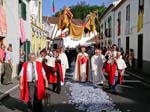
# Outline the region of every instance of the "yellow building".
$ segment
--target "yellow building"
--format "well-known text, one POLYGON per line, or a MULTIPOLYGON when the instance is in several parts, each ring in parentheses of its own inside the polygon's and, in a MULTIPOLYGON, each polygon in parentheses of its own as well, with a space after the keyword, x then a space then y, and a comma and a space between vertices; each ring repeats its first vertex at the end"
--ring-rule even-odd
POLYGON ((46 47, 46 41, 47 35, 45 29, 44 31, 44 27, 42 21, 42 0, 38 0, 38 1, 31 0, 30 2, 30 6, 32 10, 31 11, 32 15, 31 13, 31 28, 32 32, 31 43, 31 52, 33 52, 37 54, 38 56, 39 51, 44 48, 46 47))

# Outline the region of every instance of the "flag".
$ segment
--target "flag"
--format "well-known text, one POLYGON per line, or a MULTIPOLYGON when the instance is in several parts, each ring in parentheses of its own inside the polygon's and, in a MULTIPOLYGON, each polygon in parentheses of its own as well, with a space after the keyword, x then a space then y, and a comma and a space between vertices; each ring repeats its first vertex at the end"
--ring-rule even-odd
POLYGON ((25 34, 24 24, 24 20, 21 18, 19 19, 20 23, 20 33, 21 43, 24 43, 26 41, 25 34))
POLYGON ((143 15, 144 15, 143 11, 139 13, 138 18, 137 31, 138 33, 143 27, 143 15))
POLYGON ((84 26, 79 26, 72 23, 70 25, 70 32, 69 36, 73 39, 75 40, 79 40, 83 37, 82 36, 84 30, 84 26))
POLYGON ((54 0, 52 0, 52 10, 53 14, 55 11, 55 7, 54 0))

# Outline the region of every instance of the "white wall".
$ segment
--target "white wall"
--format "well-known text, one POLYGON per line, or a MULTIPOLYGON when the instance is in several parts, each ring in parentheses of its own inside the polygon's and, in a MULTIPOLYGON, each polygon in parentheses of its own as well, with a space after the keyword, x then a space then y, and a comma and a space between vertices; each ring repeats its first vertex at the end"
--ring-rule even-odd
MULTIPOLYGON (((115 27, 114 20, 115 19, 114 16, 114 10, 113 12, 110 8, 110 11, 109 11, 105 14, 101 20, 101 24, 103 24, 103 36, 105 39, 105 20, 106 22, 106 28, 108 28, 108 18, 111 17, 112 18, 111 29, 112 27, 111 31, 112 29, 111 33, 111 37, 108 38, 110 39, 113 44, 115 40, 113 39, 115 39, 114 28, 115 27)), ((113 9, 113 8, 112 7, 112 9, 113 9)))
MULTIPOLYGON (((6 46, 8 46, 8 44, 12 44, 13 50, 13 77, 16 76, 16 69, 17 65, 19 62, 19 55, 20 39, 20 32, 19 17, 18 4, 18 0, 6 0, 6 10, 7 26, 7 35, 5 41, 6 46)), ((27 18, 25 22, 24 20, 24 25, 26 39, 27 37, 29 41, 31 36, 30 22, 30 18, 29 7, 27 3, 28 2, 24 2, 26 3, 26 8, 27 18)))
POLYGON ((18 4, 18 0, 6 0, 6 10, 7 26, 7 30, 6 43, 7 47, 9 43, 12 44, 13 50, 13 63, 16 64, 19 62, 19 34, 18 29, 19 31, 19 26, 18 11, 18 6, 17 8, 18 4))
POLYGON ((143 34, 144 34, 143 41, 143 49, 144 47, 143 52, 143 59, 149 61, 150 61, 150 48, 149 50, 150 46, 150 0, 145 0, 145 4, 144 15, 144 21, 143 34))
POLYGON ((126 45, 126 37, 130 36, 130 48, 134 49, 135 57, 136 58, 137 58, 138 50, 138 36, 139 34, 143 34, 143 60, 150 61, 150 49, 149 51, 150 43, 149 45, 150 39, 150 29, 149 31, 150 27, 150 0, 145 0, 144 15, 143 24, 144 22, 143 27, 143 29, 139 32, 137 32, 138 15, 138 0, 127 0, 124 4, 115 11, 115 30, 116 28, 115 35, 115 43, 119 44, 118 43, 118 38, 121 38, 121 45, 124 49, 125 51, 126 45), (131 31, 129 35, 125 35, 125 31, 126 25, 125 27, 126 19, 126 7, 129 3, 130 5, 130 27, 131 31), (117 32, 118 26, 117 27, 118 22, 117 24, 118 12, 121 11, 121 35, 119 36, 117 36, 117 32))
POLYGON ((38 18, 38 8, 39 10, 38 4, 38 0, 31 0, 29 3, 29 7, 31 8, 29 8, 32 16, 35 16, 33 17, 38 18))

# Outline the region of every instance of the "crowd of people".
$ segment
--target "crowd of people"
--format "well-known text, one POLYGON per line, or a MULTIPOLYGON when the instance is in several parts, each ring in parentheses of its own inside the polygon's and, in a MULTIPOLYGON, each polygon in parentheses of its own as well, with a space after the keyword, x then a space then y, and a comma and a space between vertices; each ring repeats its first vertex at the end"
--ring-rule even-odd
MULTIPOLYGON (((19 66, 20 86, 20 99, 26 102, 28 106, 28 112, 42 112, 42 99, 45 98, 45 89, 49 88, 49 84, 53 85, 52 86, 52 91, 57 93, 60 94, 61 90, 61 86, 63 86, 65 82, 65 80, 66 70, 70 69, 72 66, 72 62, 75 61, 75 65, 73 77, 73 80, 78 82, 81 83, 89 82, 93 83, 94 87, 98 88, 98 85, 103 85, 107 78, 108 82, 109 88, 111 92, 116 93, 116 88, 118 84, 122 84, 122 81, 125 69, 127 66, 132 67, 133 65, 134 54, 132 49, 124 54, 123 50, 118 51, 117 47, 118 46, 114 44, 111 48, 107 49, 103 49, 93 48, 95 49, 88 48, 88 50, 85 46, 81 46, 78 48, 73 49, 68 47, 65 51, 63 47, 57 48, 59 49, 53 49, 51 52, 50 50, 45 48, 39 51, 39 55, 38 56, 34 53, 30 53, 29 57, 29 61, 25 62, 24 61, 24 53, 20 48, 20 62, 19 66), (34 108, 37 107, 39 108, 34 108)), ((5 47, 6 46, 1 46, 0 51, 0 61, 1 80, 2 84, 11 84, 12 64, 12 45, 9 45, 6 52, 5 47)))
POLYGON ((106 80, 105 75, 106 74, 107 74, 108 80, 108 84, 111 91, 111 92, 116 93, 116 88, 117 84, 121 84, 122 82, 122 77, 124 73, 125 68, 127 67, 120 50, 119 52, 117 49, 117 45, 114 44, 111 49, 106 50, 105 48, 105 51, 101 49, 95 49, 95 54, 90 58, 88 54, 87 52, 86 54, 86 48, 85 46, 81 46, 81 51, 82 52, 78 53, 75 67, 74 78, 75 81, 84 82, 88 82, 86 81, 92 82, 95 86, 96 87, 99 85, 103 85, 104 81, 106 80))

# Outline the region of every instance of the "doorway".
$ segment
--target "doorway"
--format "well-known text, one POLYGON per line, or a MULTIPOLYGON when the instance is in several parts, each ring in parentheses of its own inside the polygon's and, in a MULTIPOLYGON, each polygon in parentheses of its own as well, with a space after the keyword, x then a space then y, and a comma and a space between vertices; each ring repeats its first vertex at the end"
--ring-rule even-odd
POLYGON ((143 65, 143 34, 139 34, 141 35, 138 35, 138 67, 142 67, 143 65))
POLYGON ((130 44, 130 38, 128 37, 126 37, 126 52, 128 50, 129 52, 130 44))

